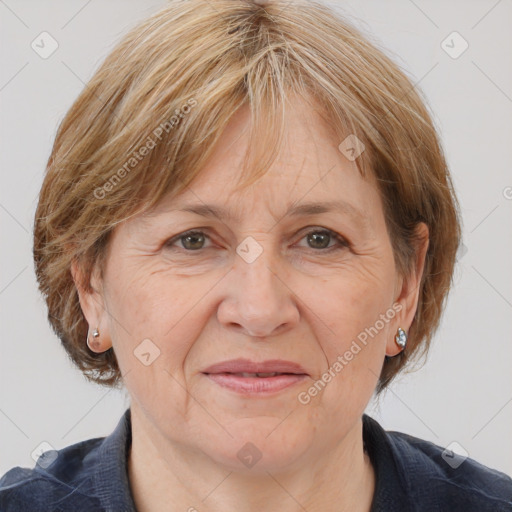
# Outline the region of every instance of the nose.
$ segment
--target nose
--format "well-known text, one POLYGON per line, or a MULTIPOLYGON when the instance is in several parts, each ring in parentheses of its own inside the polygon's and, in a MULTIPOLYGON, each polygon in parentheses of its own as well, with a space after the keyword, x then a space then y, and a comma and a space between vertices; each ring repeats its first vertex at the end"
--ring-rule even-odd
POLYGON ((265 251, 254 261, 249 263, 238 257, 227 281, 227 292, 218 309, 217 315, 219 322, 225 326, 239 329, 250 336, 259 337, 268 337, 289 329, 296 325, 299 320, 299 313, 293 292, 287 285, 287 275, 279 265, 269 251, 265 251))

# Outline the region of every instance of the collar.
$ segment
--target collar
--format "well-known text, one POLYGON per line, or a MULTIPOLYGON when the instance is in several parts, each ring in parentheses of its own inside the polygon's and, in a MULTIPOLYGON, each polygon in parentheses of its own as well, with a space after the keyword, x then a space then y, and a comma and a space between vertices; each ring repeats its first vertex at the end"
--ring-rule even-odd
POLYGON ((388 433, 383 429, 379 423, 368 415, 363 414, 363 440, 374 469, 376 481, 374 495, 370 512, 415 510, 416 506, 411 500, 409 490, 403 474, 398 465, 394 449, 388 433))
POLYGON ((104 441, 99 447, 98 458, 98 469, 94 476, 94 485, 99 499, 106 512, 136 512, 135 506, 128 478, 128 456, 130 451, 132 438, 131 421, 131 411, 128 407, 115 429, 104 441))
MULTIPOLYGON (((128 478, 128 457, 132 441, 131 418, 131 411, 129 407, 123 415, 115 429, 104 441, 99 447, 98 456, 98 469, 94 475, 94 485, 102 505, 107 512, 136 512, 135 506, 128 478)), ((406 484, 403 480, 403 476, 397 464, 388 434, 375 420, 364 413, 363 418, 363 441, 375 471, 376 483, 371 512, 414 509, 414 505, 410 500, 406 484)))

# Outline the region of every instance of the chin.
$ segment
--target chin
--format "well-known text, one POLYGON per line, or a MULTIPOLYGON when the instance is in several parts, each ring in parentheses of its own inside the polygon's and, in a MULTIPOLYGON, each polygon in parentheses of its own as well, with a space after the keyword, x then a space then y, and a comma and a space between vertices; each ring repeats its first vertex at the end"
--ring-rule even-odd
POLYGON ((223 436, 222 441, 216 440, 214 436, 205 436, 209 441, 209 447, 203 446, 203 450, 209 454, 211 458, 231 471, 248 474, 264 474, 293 469, 294 465, 304 464, 300 461, 312 443, 312 437, 298 427, 296 423, 274 417, 262 416, 232 421, 226 428, 233 437, 223 436))

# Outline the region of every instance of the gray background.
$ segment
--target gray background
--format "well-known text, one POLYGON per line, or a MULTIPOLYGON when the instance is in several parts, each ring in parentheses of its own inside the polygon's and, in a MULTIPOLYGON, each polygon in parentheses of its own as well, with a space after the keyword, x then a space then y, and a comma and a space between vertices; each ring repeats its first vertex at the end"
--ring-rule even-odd
MULTIPOLYGON (((404 431, 446 447, 456 441, 472 458, 512 475, 512 324, 511 320, 512 296, 512 173, 512 76, 511 41, 512 3, 504 1, 370 1, 336 2, 358 26, 374 35, 425 93, 436 117, 462 208, 465 248, 459 255, 454 288, 426 367, 400 378, 378 404, 372 403, 368 411, 388 429, 404 431), (440 43, 455 30, 469 43, 469 48, 455 60, 444 51, 440 43)), ((0 155, 2 178, 0 193, 1 250, 0 275, 1 335, 0 382, 0 475, 15 465, 33 467, 32 452, 44 440, 57 449, 82 440, 110 434, 129 402, 127 394, 90 384, 73 368, 46 320, 46 308, 37 291, 31 256, 32 223, 39 188, 58 124, 97 67, 127 29, 165 4, 162 0, 19 1, 0 1, 1 66, 0 89, 1 112, 0 155), (43 30, 49 32, 60 46, 48 59, 42 59, 30 46, 43 30)))

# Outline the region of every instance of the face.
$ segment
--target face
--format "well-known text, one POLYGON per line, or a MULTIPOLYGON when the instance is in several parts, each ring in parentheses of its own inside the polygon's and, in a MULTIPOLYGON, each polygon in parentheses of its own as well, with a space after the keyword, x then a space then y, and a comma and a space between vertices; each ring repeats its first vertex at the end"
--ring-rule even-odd
MULTIPOLYGON (((161 201, 153 211, 133 218, 117 227, 110 242, 103 281, 96 283, 96 294, 81 297, 82 308, 91 325, 99 325, 102 338, 111 341, 132 400, 132 414, 147 424, 158 439, 204 455, 231 469, 244 470, 238 453, 250 441, 262 455, 258 468, 269 471, 301 464, 320 455, 352 435, 375 388, 385 355, 395 355, 399 350, 393 341, 398 325, 407 330, 413 318, 417 299, 417 279, 404 280, 397 274, 381 201, 373 178, 362 178, 354 163, 342 154, 327 125, 303 103, 297 102, 288 112, 286 144, 270 171, 248 189, 234 190, 234 176, 240 168, 247 144, 248 109, 239 112, 223 134, 216 151, 197 180, 181 195, 161 201), (294 363, 293 374, 262 377, 238 375, 240 366, 207 371, 212 365, 238 359, 260 363, 274 359, 294 363), (306 203, 331 203, 327 208, 295 208, 306 203), (219 209, 221 218, 208 214, 205 204, 219 209)), ((262 367, 259 371, 287 373, 291 367, 262 367)))

